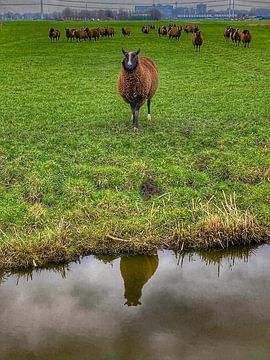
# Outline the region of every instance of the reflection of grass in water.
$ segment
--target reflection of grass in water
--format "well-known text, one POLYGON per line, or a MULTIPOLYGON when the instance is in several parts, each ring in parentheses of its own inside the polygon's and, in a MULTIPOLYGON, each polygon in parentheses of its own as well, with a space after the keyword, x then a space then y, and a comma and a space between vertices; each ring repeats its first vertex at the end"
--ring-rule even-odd
POLYGON ((112 264, 113 261, 117 259, 120 255, 118 254, 112 254, 102 255, 98 254, 94 256, 96 257, 95 258, 100 261, 104 263, 105 264, 112 264))
POLYGON ((184 263, 184 259, 188 258, 189 261, 192 261, 194 255, 199 255, 200 260, 208 266, 217 266, 218 274, 220 273, 220 267, 223 261, 227 262, 231 270, 237 261, 243 260, 241 261, 247 262, 250 257, 255 254, 257 249, 259 245, 253 245, 255 246, 235 247, 224 249, 217 249, 209 251, 205 250, 199 250, 195 252, 188 252, 179 254, 175 253, 178 259, 178 263, 182 268, 184 263))
POLYGON ((44 271, 48 272, 52 272, 60 275, 62 279, 65 279, 69 270, 69 264, 59 264, 55 265, 32 269, 34 268, 23 269, 19 269, 12 271, 3 271, 5 270, 0 271, 0 285, 4 283, 9 277, 13 276, 17 276, 17 285, 21 279, 26 279, 26 281, 32 280, 35 274, 39 275, 44 271))

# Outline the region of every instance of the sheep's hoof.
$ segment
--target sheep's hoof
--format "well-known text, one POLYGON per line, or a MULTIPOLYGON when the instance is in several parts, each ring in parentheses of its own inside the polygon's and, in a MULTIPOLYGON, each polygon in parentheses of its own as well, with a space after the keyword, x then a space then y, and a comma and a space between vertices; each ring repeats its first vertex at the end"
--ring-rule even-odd
POLYGON ((150 114, 148 114, 147 119, 150 123, 152 120, 152 118, 150 114))
POLYGON ((134 133, 138 133, 139 131, 140 130, 136 127, 134 127, 134 133))

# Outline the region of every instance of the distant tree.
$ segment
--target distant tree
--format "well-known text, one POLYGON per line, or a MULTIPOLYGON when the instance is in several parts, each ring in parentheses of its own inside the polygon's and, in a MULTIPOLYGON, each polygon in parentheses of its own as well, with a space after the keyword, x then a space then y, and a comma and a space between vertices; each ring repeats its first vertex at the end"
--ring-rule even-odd
POLYGON ((160 20, 161 18, 161 12, 157 9, 152 9, 149 11, 150 17, 151 15, 152 20, 160 20))
POLYGON ((65 19, 72 19, 74 17, 74 13, 71 9, 67 7, 68 8, 65 8, 62 12, 62 17, 65 19))

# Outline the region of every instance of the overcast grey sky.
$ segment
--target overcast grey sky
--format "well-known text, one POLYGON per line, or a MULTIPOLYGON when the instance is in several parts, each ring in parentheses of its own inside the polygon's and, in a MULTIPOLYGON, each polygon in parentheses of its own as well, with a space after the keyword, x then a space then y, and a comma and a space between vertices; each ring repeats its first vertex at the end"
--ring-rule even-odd
MULTIPOLYGON (((131 9, 135 7, 128 4, 148 5, 147 4, 159 3, 166 4, 176 4, 176 0, 162 0, 158 1, 148 0, 100 0, 102 1, 94 0, 43 0, 44 4, 44 12, 46 13, 56 11, 62 11, 66 7, 74 7, 78 6, 78 9, 88 8, 89 9, 99 9, 103 8, 118 9, 120 8, 131 9)), ((0 0, 0 13, 11 11, 14 12, 40 12, 40 4, 41 0, 0 0), (22 4, 29 4, 23 6, 22 4)), ((228 0, 177 0, 177 6, 191 6, 195 7, 197 3, 205 3, 212 8, 216 6, 220 9, 225 9, 228 5, 228 0)), ((257 0, 253 1, 249 0, 236 0, 236 9, 238 3, 241 4, 241 9, 245 3, 247 8, 254 7, 270 7, 270 0, 263 0, 260 2, 257 0)))

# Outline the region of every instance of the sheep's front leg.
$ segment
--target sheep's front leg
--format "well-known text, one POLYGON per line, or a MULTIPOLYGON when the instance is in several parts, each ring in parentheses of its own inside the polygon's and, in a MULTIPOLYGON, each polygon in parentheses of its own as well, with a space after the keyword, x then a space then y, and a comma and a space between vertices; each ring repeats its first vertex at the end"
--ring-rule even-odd
POLYGON ((138 124, 139 109, 135 108, 133 111, 133 119, 134 131, 137 132, 138 132, 139 129, 138 124))

